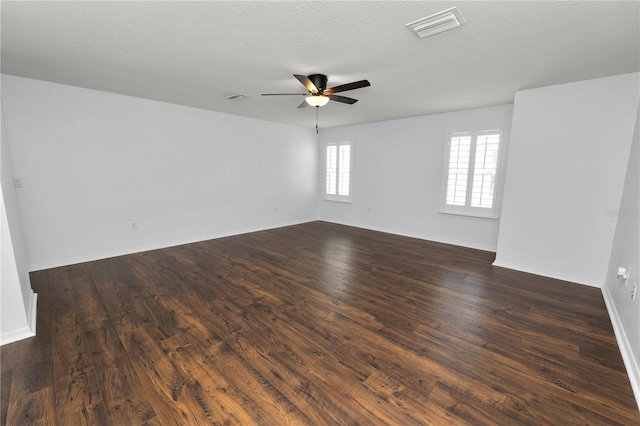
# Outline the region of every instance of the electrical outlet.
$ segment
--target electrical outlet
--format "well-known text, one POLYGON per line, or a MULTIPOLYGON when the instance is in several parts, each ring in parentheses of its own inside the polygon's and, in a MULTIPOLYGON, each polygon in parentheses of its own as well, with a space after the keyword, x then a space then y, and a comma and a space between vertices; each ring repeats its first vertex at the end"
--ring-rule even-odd
POLYGON ((16 178, 18 179, 13 179, 13 184, 15 189, 23 188, 23 184, 22 179, 16 178))
POLYGON ((138 229, 138 224, 136 222, 132 222, 131 225, 131 230, 135 231, 136 230, 138 229))
POLYGON ((633 287, 631 293, 631 297, 632 301, 635 301, 635 299, 637 291, 637 284, 633 284, 633 287))

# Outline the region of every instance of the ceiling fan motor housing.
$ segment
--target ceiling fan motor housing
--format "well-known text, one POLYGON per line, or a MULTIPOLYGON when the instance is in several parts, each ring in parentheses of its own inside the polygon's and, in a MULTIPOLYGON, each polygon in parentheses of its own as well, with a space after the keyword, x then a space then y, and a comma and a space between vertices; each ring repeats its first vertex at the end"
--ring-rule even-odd
POLYGON ((315 85, 319 92, 320 93, 322 93, 327 87, 327 76, 322 74, 313 74, 308 76, 309 80, 315 85))

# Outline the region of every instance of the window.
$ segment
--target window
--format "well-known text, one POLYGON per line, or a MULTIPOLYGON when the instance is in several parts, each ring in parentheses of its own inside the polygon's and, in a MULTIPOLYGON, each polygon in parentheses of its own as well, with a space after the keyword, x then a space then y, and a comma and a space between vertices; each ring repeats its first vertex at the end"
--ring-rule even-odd
POLYGON ((500 149, 502 141, 502 131, 498 130, 488 131, 451 133, 447 140, 447 148, 445 152, 445 161, 441 212, 481 217, 497 218, 497 185, 500 166, 500 149))
POLYGON ((345 143, 332 143, 327 145, 326 154, 326 170, 325 193, 325 199, 340 201, 351 201, 351 171, 352 151, 351 143, 347 142, 345 143))

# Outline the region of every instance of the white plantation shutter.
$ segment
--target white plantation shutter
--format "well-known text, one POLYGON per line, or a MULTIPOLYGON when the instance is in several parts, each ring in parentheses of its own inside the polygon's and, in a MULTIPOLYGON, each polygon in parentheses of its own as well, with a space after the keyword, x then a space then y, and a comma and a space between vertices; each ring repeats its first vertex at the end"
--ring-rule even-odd
POLYGON ((339 167, 338 194, 342 196, 349 196, 350 192, 350 162, 351 146, 345 144, 339 146, 339 156, 340 162, 339 167))
POLYGON ((498 154, 500 138, 500 134, 486 134, 477 136, 476 143, 474 173, 471 198, 471 207, 493 208, 494 201, 495 183, 498 164, 498 154))
POLYGON ((326 173, 326 194, 336 195, 337 171, 337 157, 338 147, 335 145, 329 145, 327 147, 327 151, 326 158, 327 156, 326 173))
POLYGON ((446 203, 450 205, 459 205, 464 206, 466 201, 466 191, 468 178, 471 141, 471 134, 459 134, 457 135, 452 135, 450 139, 448 170, 446 197, 446 203))
POLYGON ((350 142, 335 144, 328 144, 326 154, 326 170, 325 193, 325 198, 338 201, 350 201, 351 195, 351 179, 352 147, 350 142))
POLYGON ((443 187, 443 197, 441 212, 491 218, 497 217, 496 210, 496 195, 498 175, 500 163, 500 148, 502 136, 502 130, 489 131, 454 133, 450 134, 447 141, 447 149, 445 155, 445 165, 443 187))

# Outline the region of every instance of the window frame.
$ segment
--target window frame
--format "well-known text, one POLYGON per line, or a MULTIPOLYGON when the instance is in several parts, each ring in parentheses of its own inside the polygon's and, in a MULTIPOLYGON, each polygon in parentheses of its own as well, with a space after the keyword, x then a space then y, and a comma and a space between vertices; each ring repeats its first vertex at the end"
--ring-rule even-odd
POLYGON ((341 142, 329 142, 324 145, 323 166, 324 173, 323 184, 323 196, 324 200, 351 203, 352 201, 353 187, 353 170, 354 144, 350 141, 345 141, 341 142), (338 195, 340 168, 340 146, 348 146, 350 147, 349 164, 349 195, 338 195), (327 193, 327 151, 330 146, 337 146, 337 157, 336 161, 337 165, 336 170, 336 194, 331 194, 327 193))
POLYGON ((492 129, 490 130, 462 131, 449 132, 446 137, 442 176, 440 207, 439 213, 443 214, 463 216, 486 219, 499 219, 499 215, 502 195, 502 176, 504 172, 504 161, 506 146, 505 129, 492 129), (497 164, 495 175, 494 191, 493 196, 493 206, 489 208, 471 206, 471 200, 473 189, 473 183, 475 172, 476 155, 478 138, 485 135, 493 135, 499 133, 499 140, 497 164), (447 204, 447 192, 448 186, 449 164, 451 153, 450 147, 452 138, 463 135, 467 135, 471 136, 471 141, 465 198, 465 206, 447 204))

